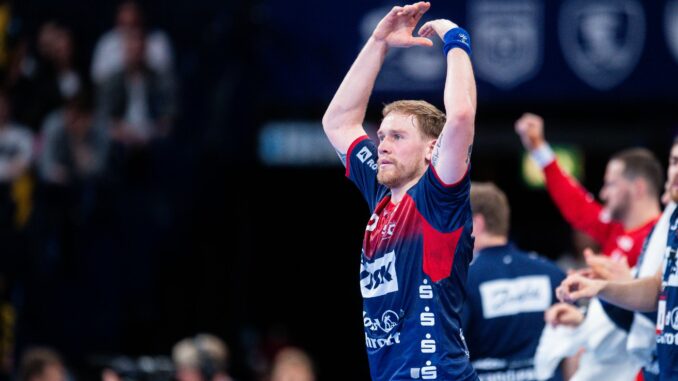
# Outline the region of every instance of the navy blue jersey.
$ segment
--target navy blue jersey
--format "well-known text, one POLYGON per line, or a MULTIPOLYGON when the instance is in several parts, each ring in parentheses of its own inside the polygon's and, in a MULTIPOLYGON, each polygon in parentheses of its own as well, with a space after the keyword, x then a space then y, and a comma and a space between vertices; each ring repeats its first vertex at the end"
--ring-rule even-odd
POLYGON ((469 269, 468 284, 468 297, 463 313, 464 329, 473 365, 481 380, 535 380, 533 364, 533 360, 544 325, 544 312, 556 301, 555 290, 565 277, 564 273, 554 264, 547 260, 521 251, 512 245, 505 245, 486 248, 479 251, 469 269))
POLYGON ((389 189, 377 182, 377 150, 375 144, 365 136, 356 140, 347 151, 347 175, 357 186, 366 200, 372 213, 366 228, 360 265, 360 286, 363 299, 363 317, 365 338, 372 380, 452 380, 457 381, 478 380, 470 364, 461 326, 460 315, 464 300, 468 266, 472 257, 472 218, 470 206, 470 181, 468 172, 457 184, 444 185, 430 166, 418 183, 411 188, 398 204, 392 203, 389 189))
POLYGON ((665 254, 664 268, 662 276, 662 290, 658 301, 657 322, 657 352, 659 367, 659 379, 663 381, 678 380, 678 266, 676 258, 676 254, 678 249, 678 209, 675 210, 671 217, 666 249, 665 254))

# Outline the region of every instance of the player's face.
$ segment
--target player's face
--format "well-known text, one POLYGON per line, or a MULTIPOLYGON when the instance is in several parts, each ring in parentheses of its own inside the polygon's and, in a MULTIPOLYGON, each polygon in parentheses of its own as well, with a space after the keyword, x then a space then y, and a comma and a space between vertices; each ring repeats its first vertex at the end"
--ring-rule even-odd
POLYGON ((630 208, 632 182, 623 176, 624 166, 623 162, 617 160, 613 160, 608 163, 605 174, 603 187, 600 192, 600 198, 604 201, 605 209, 613 220, 620 221, 625 218, 630 208))
POLYGON ((378 152, 379 156, 378 163, 378 173, 377 178, 380 183, 392 188, 397 188, 405 185, 409 182, 422 176, 428 166, 427 155, 431 149, 433 139, 425 139, 416 124, 416 118, 412 115, 407 115, 391 112, 384 118, 378 131, 379 143, 378 152))
POLYGON ((667 182, 667 191, 668 191, 672 201, 678 202, 678 144, 674 144, 670 152, 667 174, 668 181, 667 182))

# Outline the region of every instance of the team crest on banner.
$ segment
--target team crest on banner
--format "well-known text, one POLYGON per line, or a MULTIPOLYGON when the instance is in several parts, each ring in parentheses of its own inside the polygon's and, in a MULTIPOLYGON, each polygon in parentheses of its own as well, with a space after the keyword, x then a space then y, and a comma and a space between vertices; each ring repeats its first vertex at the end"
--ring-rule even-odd
POLYGON ((469 24, 471 31, 475 72, 478 77, 500 88, 507 89, 514 87, 534 77, 541 67, 543 60, 543 7, 541 1, 531 0, 481 0, 469 2, 469 24))
POLYGON ((559 19, 559 37, 563 54, 567 62, 578 77, 592 87, 601 90, 608 90, 619 84, 629 76, 639 61, 643 48, 645 36, 645 16, 640 0, 568 0, 562 4, 559 19))
POLYGON ((667 1, 664 15, 665 19, 665 31, 667 43, 672 54, 675 60, 678 61, 678 0, 667 1))

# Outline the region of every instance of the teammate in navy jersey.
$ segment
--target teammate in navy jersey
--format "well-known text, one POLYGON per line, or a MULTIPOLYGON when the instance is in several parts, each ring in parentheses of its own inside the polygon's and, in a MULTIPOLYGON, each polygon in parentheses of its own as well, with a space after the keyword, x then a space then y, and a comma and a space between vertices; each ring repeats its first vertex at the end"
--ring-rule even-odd
MULTIPOLYGON (((473 365, 481 380, 536 380, 533 361, 544 326, 544 313, 556 300, 555 289, 566 276, 555 264, 546 259, 519 250, 508 241, 510 208, 505 194, 492 183, 472 183, 471 200, 475 241, 474 259, 469 269, 468 282, 468 298, 464 308, 463 325, 473 365)), ((563 380, 558 373, 552 380, 563 380)))
POLYGON ((425 23, 419 30, 419 37, 412 36, 413 30, 431 4, 421 2, 393 8, 378 24, 337 91, 323 118, 324 130, 346 167, 346 176, 354 182, 366 200, 372 214, 367 224, 361 258, 360 287, 363 298, 363 318, 365 339, 372 380, 478 380, 470 364, 461 328, 460 313, 465 297, 465 283, 473 246, 471 210, 469 200, 469 169, 476 105, 476 88, 470 58, 470 39, 468 33, 450 21, 441 19, 425 23), (445 114, 424 101, 401 101, 388 104, 383 111, 384 118, 378 131, 379 142, 375 143, 368 138, 362 126, 372 89, 388 50, 395 47, 432 46, 431 37, 437 35, 444 41, 447 72, 444 96, 445 114))
MULTIPOLYGON (((557 290, 558 297, 565 301, 573 301, 583 298, 596 296, 627 309, 639 311, 657 311, 656 338, 659 369, 659 381, 673 381, 678 380, 678 268, 676 258, 676 254, 678 250, 678 208, 671 215, 669 226, 663 265, 654 276, 641 278, 630 281, 610 281, 589 279, 577 274, 568 276, 557 290)), ((678 138, 673 144, 669 159, 667 191, 674 202, 678 200, 678 138)))

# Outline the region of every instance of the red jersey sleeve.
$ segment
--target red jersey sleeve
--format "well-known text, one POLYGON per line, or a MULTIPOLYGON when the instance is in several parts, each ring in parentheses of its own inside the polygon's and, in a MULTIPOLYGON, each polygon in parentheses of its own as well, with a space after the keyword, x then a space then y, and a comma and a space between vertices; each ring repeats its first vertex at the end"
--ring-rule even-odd
POLYGON ((602 221, 600 215, 603 207, 574 179, 564 173, 558 165, 556 159, 549 164, 543 170, 545 177, 547 190, 559 210, 568 223, 575 228, 588 234, 601 245, 605 244, 614 230, 616 223, 607 221, 602 221))

